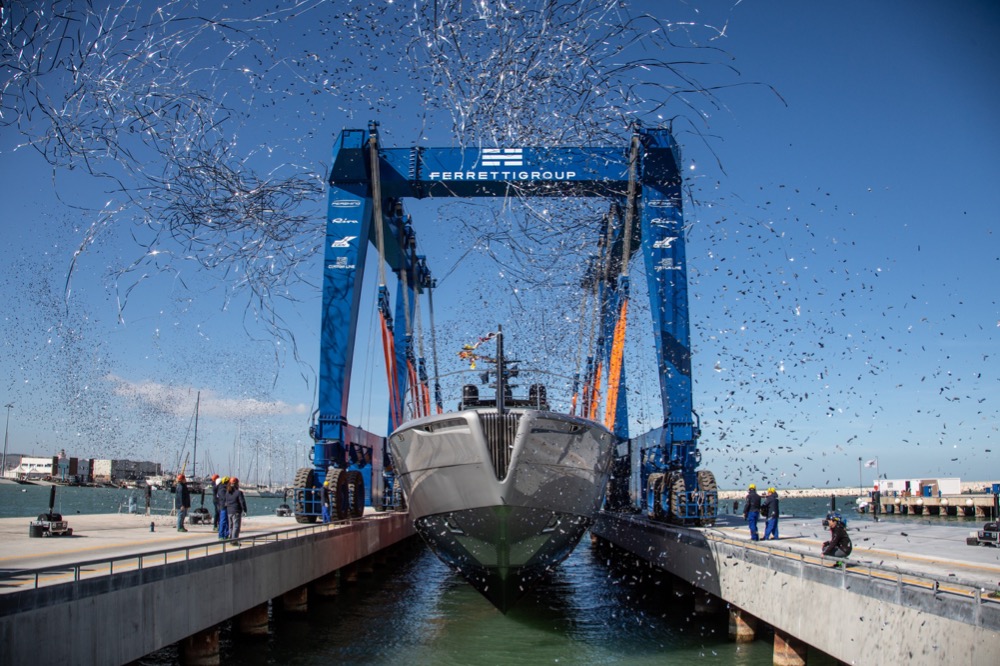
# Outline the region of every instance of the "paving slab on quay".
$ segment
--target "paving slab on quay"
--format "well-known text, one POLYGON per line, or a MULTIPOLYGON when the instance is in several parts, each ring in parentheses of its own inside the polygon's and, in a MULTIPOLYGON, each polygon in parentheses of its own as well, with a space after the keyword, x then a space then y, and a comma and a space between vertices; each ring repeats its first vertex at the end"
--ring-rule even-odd
MULTIPOLYGON (((853 551, 847 561, 926 577, 943 582, 960 581, 976 583, 987 593, 1000 590, 1000 548, 966 545, 966 538, 982 526, 982 522, 957 524, 932 524, 908 522, 904 519, 886 519, 876 522, 868 518, 850 520, 848 516, 848 532, 853 544, 853 551)), ((779 522, 780 540, 750 542, 749 529, 740 515, 721 516, 714 528, 705 528, 708 533, 715 533, 732 540, 746 542, 748 547, 771 548, 803 555, 820 556, 823 542, 829 539, 829 531, 823 528, 821 519, 809 518, 782 517, 779 522)), ((764 521, 759 522, 759 533, 763 535, 764 521)))
MULTIPOLYGON (((189 553, 191 557, 238 547, 231 541, 219 541, 216 529, 209 525, 186 525, 188 532, 177 532, 176 518, 171 516, 119 513, 115 514, 64 515, 74 533, 70 536, 28 537, 28 527, 33 518, 0 518, 0 574, 10 574, 22 571, 73 565, 82 562, 91 562, 158 552, 195 546, 204 546, 189 553)), ((306 528, 292 517, 279 517, 274 515, 250 516, 243 518, 239 548, 252 547, 256 536, 306 528)), ((0 584, 0 594, 23 589, 22 585, 0 584)), ((323 525, 316 523, 313 529, 336 529, 337 524, 323 525)), ((145 567, 156 562, 146 562, 145 567)), ((172 558, 181 557, 175 553, 172 558)))

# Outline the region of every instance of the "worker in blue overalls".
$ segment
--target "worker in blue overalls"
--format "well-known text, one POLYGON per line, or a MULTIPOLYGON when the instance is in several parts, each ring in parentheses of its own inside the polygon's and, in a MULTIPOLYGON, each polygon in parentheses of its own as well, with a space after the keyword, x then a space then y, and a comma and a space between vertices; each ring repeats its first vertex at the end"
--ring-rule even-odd
POLYGON ((324 481, 323 487, 321 491, 322 523, 329 523, 331 520, 331 513, 330 508, 331 494, 329 486, 329 481, 324 481))
POLYGON ((761 506, 761 497, 757 494, 755 484, 750 483, 744 506, 743 513, 744 517, 748 524, 752 541, 759 541, 758 524, 761 506))

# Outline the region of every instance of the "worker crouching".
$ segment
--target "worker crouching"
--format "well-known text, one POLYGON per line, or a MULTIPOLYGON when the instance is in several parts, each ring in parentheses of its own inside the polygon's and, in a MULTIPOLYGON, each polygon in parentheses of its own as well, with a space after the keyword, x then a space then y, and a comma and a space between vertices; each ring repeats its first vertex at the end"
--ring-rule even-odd
POLYGON ((839 512, 834 512, 827 515, 827 517, 823 522, 824 527, 828 527, 831 532, 831 536, 830 540, 823 543, 823 555, 828 556, 844 558, 848 557, 851 553, 853 549, 852 543, 847 531, 846 522, 839 512))

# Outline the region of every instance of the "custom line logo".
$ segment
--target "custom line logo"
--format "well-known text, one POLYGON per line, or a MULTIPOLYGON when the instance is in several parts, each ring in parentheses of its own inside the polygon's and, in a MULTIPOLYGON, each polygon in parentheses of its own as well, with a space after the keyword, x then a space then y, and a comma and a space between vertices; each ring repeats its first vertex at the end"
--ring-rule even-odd
POLYGON ((483 148, 481 155, 481 166, 523 166, 523 149, 519 148, 507 148, 503 149, 487 148, 483 148))
POLYGON ((338 269, 349 270, 355 269, 356 265, 352 264, 348 264, 348 257, 337 257, 335 263, 329 264, 327 266, 328 269, 334 270, 338 269))
POLYGON ((331 248, 346 248, 350 247, 350 242, 357 238, 357 236, 347 236, 341 239, 336 240, 331 243, 331 248))
POLYGON ((340 208, 349 208, 356 207, 360 206, 361 201, 357 200, 334 200, 330 203, 331 207, 340 208))

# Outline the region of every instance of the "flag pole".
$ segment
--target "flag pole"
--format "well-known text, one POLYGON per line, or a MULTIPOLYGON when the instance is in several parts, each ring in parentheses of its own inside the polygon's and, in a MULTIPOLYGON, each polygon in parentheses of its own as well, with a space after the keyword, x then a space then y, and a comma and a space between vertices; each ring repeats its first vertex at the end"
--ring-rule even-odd
POLYGON ((863 490, 863 476, 862 457, 859 456, 858 460, 859 462, 859 497, 864 497, 863 490))

